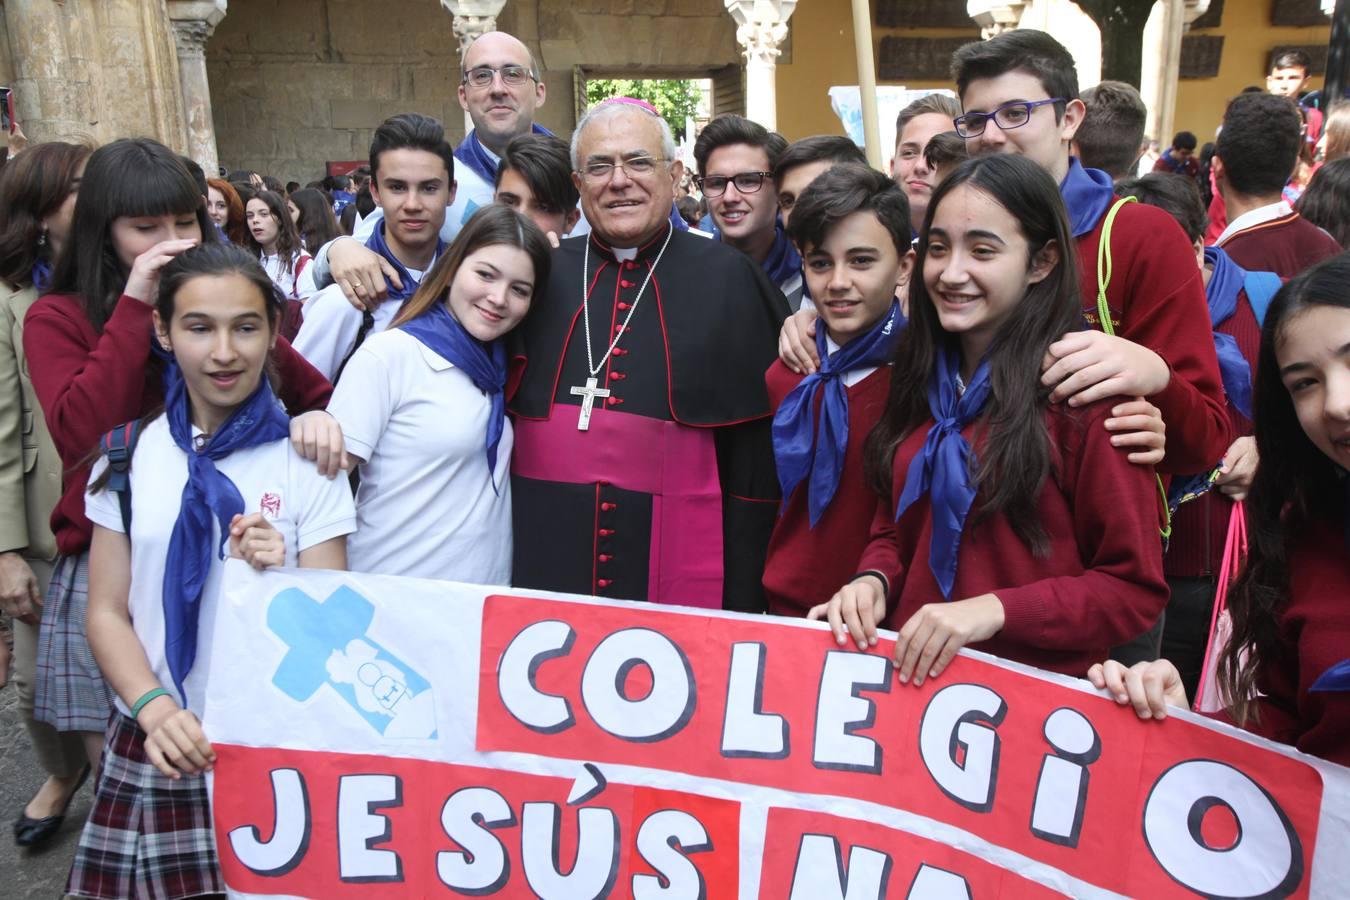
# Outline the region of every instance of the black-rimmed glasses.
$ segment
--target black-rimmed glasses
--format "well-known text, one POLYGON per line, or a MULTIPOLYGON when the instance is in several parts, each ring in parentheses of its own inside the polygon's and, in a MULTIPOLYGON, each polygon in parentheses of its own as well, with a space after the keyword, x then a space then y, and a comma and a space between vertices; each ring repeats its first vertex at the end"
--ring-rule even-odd
POLYGON ((732 184, 742 194, 758 192, 762 187, 765 179, 771 176, 770 172, 755 171, 738 173, 732 176, 715 175, 701 176, 696 179, 696 184, 705 196, 715 197, 722 195, 726 190, 728 184, 732 184))
POLYGON ((507 65, 499 68, 484 66, 476 67, 466 72, 463 78, 463 83, 479 89, 490 87, 495 76, 499 73, 504 84, 510 86, 520 86, 535 77, 526 66, 514 65, 507 65))
POLYGON ((1038 101, 1015 101, 1001 105, 990 113, 969 113, 956 117, 953 121, 957 134, 963 138, 977 137, 984 132, 989 121, 993 121, 996 126, 1005 131, 1021 127, 1028 122, 1034 109, 1041 106, 1066 102, 1065 98, 1052 98, 1038 101))

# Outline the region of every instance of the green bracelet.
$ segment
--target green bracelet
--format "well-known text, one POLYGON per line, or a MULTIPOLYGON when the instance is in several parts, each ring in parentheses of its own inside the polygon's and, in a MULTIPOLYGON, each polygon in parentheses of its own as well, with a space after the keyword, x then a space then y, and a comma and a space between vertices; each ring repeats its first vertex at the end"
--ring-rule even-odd
POLYGON ((132 706, 130 712, 131 718, 137 719, 140 711, 150 702, 161 696, 169 696, 169 692, 161 686, 148 691, 139 698, 132 706))

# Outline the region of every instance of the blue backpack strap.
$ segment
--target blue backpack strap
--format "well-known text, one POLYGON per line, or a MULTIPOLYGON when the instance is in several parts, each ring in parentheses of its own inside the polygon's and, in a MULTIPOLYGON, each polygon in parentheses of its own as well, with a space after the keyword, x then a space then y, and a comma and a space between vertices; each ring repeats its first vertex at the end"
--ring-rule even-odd
POLYGON ((106 485, 108 490, 117 493, 125 533, 130 537, 132 512, 131 503, 131 487, 129 473, 133 453, 144 424, 142 420, 134 420, 117 427, 103 435, 100 441, 100 451, 108 460, 109 475, 106 485))
POLYGON ((1244 289, 1259 326, 1263 326, 1265 317, 1272 299, 1281 287, 1283 282, 1275 272, 1249 271, 1245 274, 1244 289))

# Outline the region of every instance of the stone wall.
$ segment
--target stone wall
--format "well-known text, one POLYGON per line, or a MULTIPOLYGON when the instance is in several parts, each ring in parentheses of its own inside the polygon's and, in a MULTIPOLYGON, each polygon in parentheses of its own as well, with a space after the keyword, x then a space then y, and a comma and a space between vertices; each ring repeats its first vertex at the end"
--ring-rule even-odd
MULTIPOLYGON (((440 117, 456 142, 463 134, 463 114, 457 102, 458 59, 451 15, 435 0, 233 0, 206 48, 219 157, 225 168, 250 168, 302 183, 322 177, 324 162, 365 158, 373 127, 389 115, 411 111, 440 117)), ((523 39, 537 56, 548 92, 539 123, 566 135, 575 124, 574 66, 591 71, 700 76, 740 61, 733 24, 719 0, 509 0, 498 19, 498 27, 523 39)))

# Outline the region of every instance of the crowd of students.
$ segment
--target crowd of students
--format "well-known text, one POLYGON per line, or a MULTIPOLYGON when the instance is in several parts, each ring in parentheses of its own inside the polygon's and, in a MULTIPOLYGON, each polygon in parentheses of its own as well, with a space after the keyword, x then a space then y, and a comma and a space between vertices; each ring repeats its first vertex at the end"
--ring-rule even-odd
MULTIPOLYGON (((735 115, 709 122, 694 149, 709 220, 706 244, 669 243, 688 224, 674 207, 681 172, 656 113, 626 100, 583 119, 570 147, 532 122, 543 86, 523 44, 489 34, 466 52, 460 94, 476 129, 453 151, 439 121, 409 112, 374 130, 367 186, 342 179, 303 189, 246 173, 215 180, 152 140, 126 138, 96 149, 56 141, 28 147, 0 172, 0 276, 4 289, 0 601, 13 620, 21 704, 47 780, 14 826, 20 845, 48 840, 91 768, 98 788, 67 887, 74 896, 196 896, 223 892, 202 773, 215 759, 200 724, 221 558, 494 584, 520 583, 521 506, 511 500, 517 429, 542 432, 513 397, 539 347, 537 320, 566 314, 563 350, 584 314, 586 388, 553 378, 547 401, 581 406, 578 428, 614 415, 625 380, 645 377, 612 364, 642 344, 620 344, 668 245, 707 259, 706 278, 747 257, 779 333, 777 362, 753 374, 776 480, 753 590, 719 598, 726 607, 826 620, 837 644, 867 650, 891 627, 899 682, 923 685, 967 646, 1090 681, 1150 719, 1195 696, 1230 517, 1244 504, 1251 551, 1227 598, 1234 629, 1218 666, 1225 712, 1236 724, 1350 765, 1350 258, 1341 253, 1343 203, 1314 226, 1283 195, 1308 142, 1306 113, 1276 93, 1242 94, 1228 105, 1210 169, 1228 224, 1209 242, 1207 207, 1181 135, 1158 173, 1130 179, 1138 154, 1094 168, 1094 148, 1118 153, 1130 97, 1100 86, 1084 105, 1070 53, 1044 33, 1024 29, 962 47, 952 59, 956 96, 930 95, 901 112, 891 173, 870 169, 854 143, 831 135, 789 141, 735 115), (617 280, 606 357, 591 363, 591 290, 609 266, 617 280), (578 312, 540 308, 583 255, 578 312), (337 219, 370 198, 349 240, 337 219)), ((679 429, 688 398, 673 386, 679 341, 740 341, 709 322, 707 335, 668 340, 660 395, 679 429)), ((1334 161, 1317 172, 1300 203, 1341 186, 1334 161)), ((653 302, 676 327, 674 282, 658 283, 653 302)), ((751 451, 719 437, 715 465, 751 451)), ((613 585, 600 544, 593 594, 613 585)))

